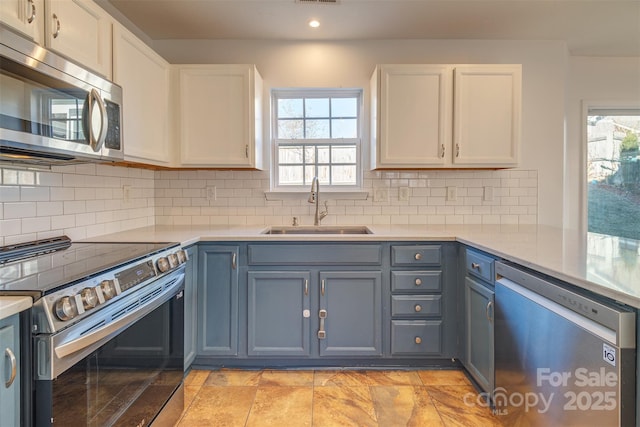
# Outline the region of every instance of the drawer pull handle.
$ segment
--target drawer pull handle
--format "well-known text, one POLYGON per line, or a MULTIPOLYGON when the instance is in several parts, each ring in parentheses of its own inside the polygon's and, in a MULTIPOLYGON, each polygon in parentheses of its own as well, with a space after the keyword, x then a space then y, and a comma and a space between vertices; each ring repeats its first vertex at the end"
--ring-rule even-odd
POLYGON ((414 256, 415 260, 421 260, 422 258, 422 254, 420 253, 416 253, 414 256))
POLYGON ((480 264, 478 263, 472 263, 471 265, 472 269, 478 269, 476 270, 480 271, 480 264))
POLYGON ((488 321, 492 323, 493 322, 492 309, 493 302, 491 301, 490 300, 487 304, 486 309, 486 316, 488 321))
POLYGON ((414 340, 415 344, 421 344, 422 342, 422 341, 421 337, 417 336, 416 336, 414 340))
POLYGON ((234 271, 237 267, 237 254, 234 252, 232 255, 232 268, 234 271))
POLYGON ((422 284, 422 280, 420 278, 416 278, 415 281, 415 286, 420 286, 422 284))
POLYGON ((10 348, 6 348, 5 351, 5 357, 9 358, 9 363, 11 367, 11 371, 9 379, 5 382, 5 388, 9 388, 13 383, 16 377, 17 373, 17 361, 15 356, 13 352, 10 348))
POLYGON ((416 304, 414 308, 416 312, 421 312, 422 310, 422 308, 420 304, 416 304))

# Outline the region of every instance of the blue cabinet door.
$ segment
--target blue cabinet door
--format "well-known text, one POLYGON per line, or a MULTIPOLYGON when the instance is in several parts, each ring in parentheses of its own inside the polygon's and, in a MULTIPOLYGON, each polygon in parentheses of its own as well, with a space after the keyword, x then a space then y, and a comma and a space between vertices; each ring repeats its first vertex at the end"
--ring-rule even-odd
POLYGON ((320 327, 319 332, 325 331, 317 336, 320 341, 320 356, 382 356, 382 304, 381 300, 382 286, 381 271, 322 271, 320 275, 320 301, 319 310, 317 314, 320 318, 322 310, 326 310, 326 317, 319 319, 320 327))
POLYGON ((193 361, 196 355, 197 332, 198 328, 197 317, 197 304, 198 300, 197 295, 197 251, 195 245, 186 249, 188 257, 185 273, 184 325, 184 369, 187 370, 193 361))
POLYGON ((310 307, 310 274, 306 271, 249 271, 248 276, 248 346, 247 351, 249 356, 310 356, 310 331, 309 327, 310 307))
POLYGON ((493 315, 494 291, 467 276, 465 282, 466 318, 466 366, 469 372, 485 391, 490 392, 494 390, 494 336, 493 315))
POLYGON ((238 263, 239 246, 203 245, 199 247, 198 266, 198 326, 198 355, 227 356, 236 356, 238 352, 238 263))
POLYGON ((20 426, 20 421, 20 362, 21 358, 19 340, 19 315, 14 315, 0 321, 0 427, 5 427, 20 426))

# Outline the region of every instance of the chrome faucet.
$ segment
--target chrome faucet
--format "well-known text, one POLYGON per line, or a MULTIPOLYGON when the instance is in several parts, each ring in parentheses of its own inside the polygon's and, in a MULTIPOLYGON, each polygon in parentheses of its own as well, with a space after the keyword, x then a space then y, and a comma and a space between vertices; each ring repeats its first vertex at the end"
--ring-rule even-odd
POLYGON ((312 181, 311 188, 311 193, 308 199, 308 203, 315 203, 315 212, 314 225, 316 226, 320 225, 321 220, 328 215, 328 208, 326 200, 325 203, 325 211, 319 213, 319 182, 317 176, 314 176, 312 181))

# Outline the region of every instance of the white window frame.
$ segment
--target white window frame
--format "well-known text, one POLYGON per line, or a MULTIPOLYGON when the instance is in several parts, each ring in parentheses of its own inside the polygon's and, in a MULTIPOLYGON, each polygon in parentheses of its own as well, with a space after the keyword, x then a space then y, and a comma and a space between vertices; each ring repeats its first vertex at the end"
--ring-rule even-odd
POLYGON ((279 185, 279 161, 278 148, 282 145, 302 145, 306 146, 333 145, 356 145, 356 185, 332 185, 321 183, 321 192, 348 192, 361 191, 363 179, 363 165, 362 142, 363 122, 362 118, 363 102, 363 89, 344 89, 332 88, 312 89, 290 88, 274 88, 271 92, 271 130, 272 139, 271 148, 271 191, 289 193, 308 192, 310 184, 298 185, 279 185), (278 126, 277 103, 278 99, 291 98, 329 98, 332 97, 358 98, 357 119, 358 123, 357 128, 358 138, 340 139, 277 139, 277 132, 278 126))
POLYGON ((587 125, 588 117, 595 111, 607 112, 611 115, 618 113, 636 113, 640 111, 640 103, 631 101, 583 100, 582 105, 581 123, 582 133, 580 172, 580 192, 581 198, 580 202, 581 208, 580 226, 579 224, 580 233, 585 237, 588 233, 588 196, 587 175, 588 153, 588 129, 587 125))

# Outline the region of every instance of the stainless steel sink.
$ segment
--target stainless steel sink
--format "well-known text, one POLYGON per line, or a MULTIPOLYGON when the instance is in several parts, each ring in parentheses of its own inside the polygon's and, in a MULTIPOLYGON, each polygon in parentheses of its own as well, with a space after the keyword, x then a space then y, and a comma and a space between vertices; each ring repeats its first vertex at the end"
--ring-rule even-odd
POLYGON ((272 226, 263 231, 262 234, 373 234, 370 229, 365 226, 272 226))

